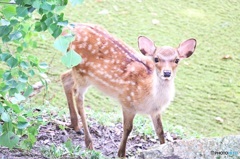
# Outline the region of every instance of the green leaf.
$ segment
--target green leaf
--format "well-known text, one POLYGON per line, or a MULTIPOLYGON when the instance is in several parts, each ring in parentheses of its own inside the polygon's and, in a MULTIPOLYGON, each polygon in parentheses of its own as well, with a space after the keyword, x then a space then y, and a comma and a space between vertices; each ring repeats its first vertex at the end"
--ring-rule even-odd
POLYGON ((42 31, 41 22, 36 22, 35 25, 35 31, 39 32, 42 31))
POLYGON ((9 5, 7 6, 4 8, 3 8, 2 12, 5 18, 6 17, 8 19, 9 19, 15 15, 16 15, 16 7, 13 5, 9 5))
MULTIPOLYGON (((33 0, 23 0, 24 2, 26 4, 31 5, 33 0)), ((22 1, 22 0, 21 0, 21 1, 22 1)))
POLYGON ((17 52, 19 52, 19 53, 23 51, 23 47, 22 46, 18 46, 17 48, 17 52))
POLYGON ((12 57, 10 57, 6 62, 8 66, 12 68, 17 66, 18 64, 18 60, 16 58, 12 57))
POLYGON ((73 41, 74 37, 75 36, 63 36, 59 37, 59 38, 55 40, 54 45, 55 48, 64 54, 66 53, 70 43, 73 41))
POLYGON ((32 5, 34 8, 39 9, 41 5, 41 2, 39 0, 35 0, 32 5))
POLYGON ((11 39, 12 40, 16 40, 21 38, 22 37, 22 33, 20 31, 16 31, 12 33, 9 35, 10 40, 11 39))
POLYGON ((14 26, 15 25, 19 23, 19 21, 15 19, 12 19, 10 22, 10 24, 14 26))
POLYGON ((9 102, 8 106, 16 113, 17 113, 17 114, 21 112, 21 111, 20 107, 16 104, 13 104, 9 102))
POLYGON ((74 50, 71 50, 65 54, 62 58, 62 60, 63 64, 69 68, 73 67, 77 65, 81 62, 82 59, 80 55, 75 52, 74 50))
POLYGON ((15 93, 15 99, 19 102, 20 102, 26 99, 21 93, 15 93))
POLYGON ((18 80, 23 83, 29 82, 28 81, 28 77, 24 72, 20 71, 18 72, 19 76, 18 80))
MULTIPOLYGON (((25 1, 23 0, 15 0, 16 4, 20 5, 24 5, 25 3, 25 1)), ((26 2, 26 4, 27 4, 27 3, 26 2)))
POLYGON ((49 28, 49 30, 53 37, 56 38, 60 35, 62 31, 61 27, 56 24, 58 23, 52 23, 49 28))
POLYGON ((5 72, 4 72, 3 76, 3 80, 7 81, 12 79, 12 77, 11 72, 7 71, 5 72))
POLYGON ((43 62, 39 64, 39 67, 42 69, 47 69, 48 67, 47 63, 43 62))
POLYGON ((4 111, 4 106, 3 108, 2 104, 0 104, 0 113, 1 115, 4 111))
POLYGON ((27 122, 27 119, 23 116, 18 116, 18 122, 27 122))
POLYGON ((3 85, 5 86, 1 86, 1 92, 4 92, 9 90, 11 88, 7 85, 3 85))
POLYGON ((43 22, 36 22, 35 25, 35 31, 41 32, 39 31, 44 31, 48 28, 46 24, 43 22))
POLYGON ((31 135, 35 135, 34 136, 38 134, 38 127, 36 126, 30 126, 32 127, 28 127, 28 131, 31 135))
MULTIPOLYGON (((9 96, 14 96, 15 93, 18 93, 18 90, 14 87, 14 85, 11 86, 10 87, 12 87, 12 88, 10 88, 10 90, 8 91, 9 92, 9 96)), ((12 99, 15 99, 15 98, 12 98, 12 99)), ((14 104, 16 104, 16 102, 14 104)), ((17 102, 18 102, 18 101, 17 102)))
POLYGON ((67 5, 68 1, 69 0, 57 0, 56 3, 58 5, 63 6, 67 5))
POLYGON ((37 8, 35 8, 31 6, 32 7, 27 8, 28 12, 31 13, 36 9, 37 8))
POLYGON ((0 145, 5 146, 11 149, 12 148, 19 142, 19 137, 16 135, 11 131, 7 132, 1 135, 0 138, 0 145))
POLYGON ((20 92, 24 90, 26 86, 26 83, 18 82, 18 86, 17 84, 16 89, 20 92))
POLYGON ((19 6, 16 8, 17 16, 22 17, 23 17, 27 16, 28 12, 28 8, 20 6, 19 6))
POLYGON ((7 61, 12 55, 8 53, 4 53, 0 54, 0 61, 7 61))
POLYGON ((18 122, 17 127, 19 129, 23 129, 27 128, 30 124, 27 122, 18 122))
POLYGON ((33 92, 33 87, 30 85, 29 85, 24 93, 24 96, 27 97, 33 92))
POLYGON ((1 124, 0 125, 0 134, 2 134, 3 130, 3 128, 1 124))
POLYGON ((10 25, 10 22, 4 19, 1 19, 1 24, 2 26, 6 26, 10 25))
POLYGON ((50 5, 50 4, 45 2, 45 3, 42 4, 41 7, 43 10, 50 11, 52 10, 52 5, 50 5))
POLYGON ((66 19, 65 21, 61 21, 57 23, 57 25, 62 26, 67 26, 68 25, 68 21, 66 19))
POLYGON ((34 70, 29 70, 28 74, 29 72, 29 76, 31 76, 31 77, 35 75, 35 74, 34 70))
POLYGON ((71 140, 69 138, 64 144, 66 148, 70 151, 73 149, 73 145, 71 140))
POLYGON ((12 122, 5 122, 3 125, 3 130, 4 132, 8 132, 13 130, 13 126, 12 122))
POLYGON ((49 18, 44 21, 47 26, 49 27, 53 22, 53 18, 51 17, 49 18))
POLYGON ((20 65, 22 68, 23 69, 28 69, 29 65, 27 62, 23 61, 20 63, 20 65))
POLYGON ((7 43, 7 42, 11 41, 9 37, 7 36, 9 35, 6 35, 2 37, 2 39, 3 43, 7 43))
POLYGON ((30 60, 30 65, 33 66, 38 66, 39 62, 38 58, 36 56, 30 55, 28 57, 29 62, 30 60))
POLYGON ((10 122, 11 120, 9 114, 7 112, 3 112, 1 116, 1 119, 5 122, 10 122))
POLYGON ((2 78, 4 73, 4 69, 0 68, 0 78, 2 78))
POLYGON ((61 27, 57 27, 59 28, 56 28, 52 34, 53 37, 56 38, 62 33, 62 31, 61 27))
POLYGON ((0 26, 0 37, 7 35, 13 30, 13 27, 11 26, 0 26))
POLYGON ((84 1, 82 0, 70 0, 71 4, 74 6, 82 3, 84 1))

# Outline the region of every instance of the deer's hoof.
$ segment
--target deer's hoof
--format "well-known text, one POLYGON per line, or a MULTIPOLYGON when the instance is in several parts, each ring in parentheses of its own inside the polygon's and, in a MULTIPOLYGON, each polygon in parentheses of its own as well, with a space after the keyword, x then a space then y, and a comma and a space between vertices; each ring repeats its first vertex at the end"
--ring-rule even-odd
POLYGON ((84 135, 84 132, 81 130, 75 132, 79 135, 84 135))

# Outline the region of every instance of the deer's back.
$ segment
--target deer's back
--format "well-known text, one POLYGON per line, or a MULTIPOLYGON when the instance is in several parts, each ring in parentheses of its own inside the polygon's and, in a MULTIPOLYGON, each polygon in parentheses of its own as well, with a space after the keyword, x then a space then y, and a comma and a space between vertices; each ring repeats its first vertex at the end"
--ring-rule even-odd
MULTIPOLYGON (((112 96, 119 98, 125 98, 126 102, 133 101, 139 99, 144 95, 139 93, 148 93, 149 85, 152 81, 152 76, 154 68, 153 62, 147 57, 137 52, 133 49, 114 37, 109 33, 105 30, 97 26, 92 25, 80 24, 76 24, 72 31, 75 33, 75 39, 70 46, 70 48, 75 50, 84 59, 81 63, 73 68, 73 72, 77 73, 79 77, 83 78, 87 81, 89 85, 94 85, 99 88, 106 93, 112 96)), ((77 83, 81 83, 80 81, 76 81, 77 83)), ((78 80, 82 80, 81 78, 78 80)))

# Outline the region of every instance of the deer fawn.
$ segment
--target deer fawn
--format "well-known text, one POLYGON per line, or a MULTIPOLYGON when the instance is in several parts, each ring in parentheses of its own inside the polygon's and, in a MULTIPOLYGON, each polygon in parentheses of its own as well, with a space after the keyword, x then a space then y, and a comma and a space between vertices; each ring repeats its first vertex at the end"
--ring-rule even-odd
POLYGON ((176 75, 176 70, 178 63, 181 59, 190 57, 194 52, 196 45, 196 39, 189 39, 183 42, 176 48, 167 46, 161 47, 156 47, 153 41, 143 36, 138 37, 138 45, 142 54, 138 53, 133 49, 114 37, 104 29, 96 25, 84 24, 76 24, 69 29, 75 34, 75 40, 70 44, 69 49, 75 50, 83 58, 82 62, 68 71, 61 75, 61 78, 67 99, 71 118, 71 126, 76 131, 80 130, 77 113, 74 106, 73 97, 74 94, 76 107, 81 119, 84 130, 86 147, 93 150, 93 145, 87 124, 83 103, 84 99, 84 94, 89 86, 93 85, 107 94, 117 99, 122 106, 123 116, 123 135, 118 153, 118 157, 125 157, 126 145, 127 139, 133 127, 133 120, 137 112, 150 115, 157 135, 160 141, 160 145, 164 143, 164 133, 161 118, 161 114, 168 106, 174 97, 174 79, 176 75))

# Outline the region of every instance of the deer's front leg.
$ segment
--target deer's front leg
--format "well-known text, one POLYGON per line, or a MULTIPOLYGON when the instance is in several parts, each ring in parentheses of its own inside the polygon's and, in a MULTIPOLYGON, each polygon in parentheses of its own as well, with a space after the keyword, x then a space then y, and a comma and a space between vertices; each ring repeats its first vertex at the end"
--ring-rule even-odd
POLYGON ((133 126, 133 120, 135 116, 135 113, 134 113, 130 111, 124 110, 124 107, 123 109, 123 134, 120 146, 118 152, 118 157, 125 157, 126 153, 126 145, 128 137, 132 130, 133 126))
POLYGON ((152 114, 151 116, 155 130, 156 133, 160 141, 160 144, 164 144, 165 142, 164 138, 164 134, 161 118, 161 114, 159 113, 155 113, 157 114, 152 114))

